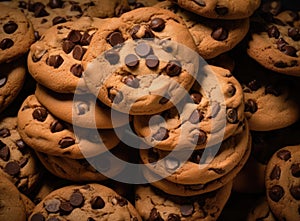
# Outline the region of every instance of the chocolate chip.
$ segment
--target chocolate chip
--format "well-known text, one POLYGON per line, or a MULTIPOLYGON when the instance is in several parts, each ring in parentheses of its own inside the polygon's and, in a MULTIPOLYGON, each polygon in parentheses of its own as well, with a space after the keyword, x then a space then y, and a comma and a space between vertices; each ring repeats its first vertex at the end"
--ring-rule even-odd
POLYGON ((13 21, 8 21, 7 23, 3 25, 3 29, 5 33, 10 34, 14 33, 17 29, 18 27, 18 25, 13 21))
POLYGON ((295 177, 300 177, 300 164, 298 163, 296 164, 292 164, 291 169, 290 167, 292 175, 295 177))
POLYGON ((284 190, 281 186, 277 185, 273 186, 272 186, 268 192, 268 194, 272 201, 277 202, 282 198, 284 194, 284 190))
POLYGON ((91 203, 92 210, 93 209, 101 209, 105 206, 105 202, 104 201, 100 196, 95 196, 97 197, 92 198, 90 203, 91 203))
POLYGON ((119 44, 121 44, 125 41, 122 35, 119 31, 116 31, 112 33, 107 37, 107 42, 108 42, 112 45, 110 46, 115 46, 119 44))
POLYGON ((71 30, 73 31, 70 31, 67 37, 68 40, 76 44, 77 43, 79 43, 82 38, 82 36, 80 32, 81 31, 75 30, 71 30))
POLYGON ((158 212, 156 208, 152 208, 150 213, 149 220, 150 221, 164 221, 161 217, 159 212, 158 212))
POLYGON ((168 94, 167 94, 159 100, 159 104, 161 104, 162 105, 167 103, 167 101, 168 103, 170 98, 168 94))
POLYGON ((300 32, 298 28, 292 27, 294 28, 289 28, 288 31, 288 36, 290 37, 295 41, 299 41, 300 39, 300 32))
POLYGON ((119 104, 123 99, 123 93, 120 91, 114 88, 110 88, 112 89, 109 89, 108 93, 109 99, 110 99, 112 103, 117 104, 119 104))
POLYGON ((20 167, 23 168, 28 162, 28 158, 22 158, 19 162, 20 167))
POLYGON ((159 60, 157 56, 153 55, 150 55, 146 57, 146 66, 151 69, 154 68, 156 68, 158 66, 160 61, 159 60))
POLYGON ((273 179, 279 180, 281 175, 281 170, 279 166, 277 165, 275 165, 271 172, 270 177, 271 180, 275 180, 273 179))
POLYGON ((229 11, 227 7, 217 6, 219 5, 217 5, 214 10, 215 10, 216 13, 221 16, 224 16, 229 13, 227 12, 229 11))
POLYGON ((45 221, 45 217, 40 213, 37 213, 33 215, 32 216, 30 221, 45 221))
POLYGON ((133 54, 128 54, 125 58, 125 63, 127 67, 132 68, 136 67, 139 63, 139 60, 137 56, 133 54))
POLYGON ((201 121, 204 117, 201 111, 201 110, 196 109, 196 110, 193 111, 189 118, 189 120, 192 124, 196 124, 200 122, 201 122, 201 121))
POLYGON ((157 32, 161 32, 165 27, 165 21, 163 19, 159 18, 155 18, 151 20, 150 23, 150 28, 155 31, 157 32))
POLYGON ((136 35, 140 29, 142 27, 139 25, 135 25, 129 32, 129 33, 133 39, 138 39, 138 37, 136 35))
POLYGON ((276 41, 277 47, 279 50, 282 50, 283 47, 288 44, 283 38, 280 38, 276 41))
POLYGON ((169 158, 165 158, 165 165, 166 169, 173 172, 174 171, 180 166, 180 164, 179 160, 178 160, 174 158, 168 157, 169 158))
POLYGON ((57 120, 53 120, 55 121, 51 122, 50 127, 50 131, 53 133, 59 132, 63 130, 64 130, 65 126, 64 128, 64 125, 57 120))
POLYGON ((224 174, 226 171, 224 169, 220 168, 208 168, 209 171, 213 171, 217 174, 224 174))
POLYGON ((45 121, 46 117, 47 119, 48 113, 46 109, 42 107, 39 107, 35 109, 32 114, 33 118, 41 122, 45 121))
POLYGON ((40 36, 38 31, 34 31, 35 42, 36 41, 37 41, 42 37, 40 36))
POLYGON ((285 54, 293 57, 297 57, 297 49, 295 47, 288 45, 283 45, 285 46, 281 47, 280 51, 281 51, 285 54))
POLYGON ((205 151, 202 149, 200 150, 194 150, 191 157, 190 157, 189 161, 193 162, 197 164, 199 164, 203 153, 205 151))
POLYGON ((253 80, 248 83, 248 87, 253 91, 257 91, 261 86, 260 82, 257 81, 257 80, 253 80))
POLYGON ((233 97, 235 95, 236 91, 236 89, 234 85, 230 83, 229 82, 228 87, 226 92, 229 97, 233 97))
POLYGON ((282 61, 277 61, 279 62, 275 62, 274 65, 275 67, 279 68, 283 68, 288 67, 288 64, 282 61))
POLYGON ((82 47, 79 45, 75 45, 74 50, 73 48, 73 52, 72 54, 74 59, 79 60, 79 61, 83 59, 82 58, 86 52, 87 50, 87 49, 82 47))
POLYGON ((84 102, 78 102, 76 106, 76 114, 79 115, 83 115, 89 111, 89 104, 84 102))
POLYGON ((126 205, 128 205, 128 201, 124 198, 120 196, 116 196, 116 197, 112 199, 112 201, 114 205, 117 204, 122 207, 126 205))
POLYGON ((44 206, 46 210, 50 213, 55 213, 59 211, 61 203, 61 201, 57 199, 49 199, 50 200, 46 200, 44 203, 44 206))
POLYGON ((212 32, 211 35, 213 39, 218 41, 222 41, 226 40, 228 36, 228 32, 225 28, 221 27, 219 27, 215 28, 212 32))
POLYGON ((226 112, 226 117, 228 122, 232 124, 234 124, 238 123, 238 113, 236 109, 232 108, 228 108, 226 112))
POLYGON ((299 200, 300 200, 300 186, 295 186, 290 188, 290 192, 294 199, 299 200))
POLYGON ((75 42, 74 44, 73 42, 69 40, 65 40, 62 45, 62 47, 63 51, 67 54, 71 52, 75 46, 75 42))
POLYGON ((9 175, 14 176, 18 174, 19 174, 21 168, 20 167, 19 163, 18 163, 15 161, 10 161, 12 162, 8 162, 4 168, 4 171, 9 174, 9 175))
POLYGON ((80 78, 81 77, 83 72, 83 68, 81 64, 75 64, 71 66, 70 71, 73 75, 80 78))
POLYGON ((83 193, 81 193, 78 191, 77 191, 73 193, 72 194, 70 197, 70 202, 73 207, 78 207, 82 206, 83 202, 84 202, 84 198, 82 194, 83 193))
POLYGON ((61 0, 49 0, 48 6, 52 8, 52 9, 57 8, 62 8, 63 6, 63 1, 61 0))
POLYGON ((118 63, 120 58, 119 53, 117 51, 113 50, 108 50, 110 51, 105 52, 104 56, 106 60, 108 60, 109 63, 113 65, 118 63))
POLYGON ((205 143, 206 143, 207 137, 206 133, 204 131, 200 130, 198 130, 198 133, 193 135, 193 137, 191 138, 193 138, 192 142, 197 145, 201 145, 205 143))
POLYGON ((152 137, 153 139, 157 141, 161 141, 167 139, 169 136, 168 130, 166 128, 162 127, 160 127, 157 131, 152 137))
POLYGON ((167 220, 168 221, 180 221, 181 220, 179 215, 172 213, 168 215, 167 220))
POLYGON ((73 4, 70 9, 70 11, 79 11, 77 12, 82 13, 82 9, 81 9, 80 5, 76 4, 73 4))
POLYGON ((272 85, 267 85, 265 88, 265 94, 271 94, 277 97, 278 96, 281 94, 279 90, 274 88, 272 85))
POLYGON ((0 48, 3 50, 7 49, 13 46, 14 44, 14 43, 11 39, 7 38, 3 39, 0 43, 0 48))
POLYGON ((63 149, 75 144, 75 140, 71 137, 65 137, 61 139, 58 144, 61 146, 59 147, 63 149))
POLYGON ((0 139, 0 158, 4 161, 8 161, 10 157, 10 150, 6 144, 4 144, 0 139))
POLYGON ((254 113, 258 110, 257 103, 252 99, 248 99, 246 103, 245 101, 245 110, 243 111, 248 112, 249 112, 253 114, 254 113))
POLYGON ((195 104, 199 104, 200 103, 202 99, 202 95, 198 92, 193 92, 193 94, 192 92, 190 96, 191 98, 194 102, 195 104))
POLYGON ((92 35, 91 35, 86 31, 85 31, 82 36, 80 40, 80 45, 85 46, 89 45, 92 37, 92 35))
POLYGON ((286 150, 281 150, 277 152, 276 156, 280 159, 286 161, 290 159, 291 158, 291 154, 290 151, 286 150))
POLYGON ((96 220, 90 217, 88 217, 87 221, 96 221, 96 220))
POLYGON ((149 44, 145 43, 139 43, 135 48, 135 52, 136 52, 138 56, 142 57, 146 57, 148 55, 152 52, 152 48, 149 44))
POLYGON ((215 101, 212 101, 211 106, 211 114, 210 118, 215 118, 219 112, 221 108, 219 103, 215 101))
POLYGON ((5 76, 1 78, 1 75, 0 77, 0 88, 4 86, 5 85, 7 81, 7 77, 5 77, 5 76))
POLYGON ((18 7, 23 9, 27 9, 27 2, 23 1, 19 1, 18 7))
POLYGON ((67 21, 64 17, 58 16, 56 16, 56 17, 52 19, 52 22, 53 26, 58 24, 67 22, 67 21))
POLYGON ((128 76, 123 77, 122 82, 126 84, 128 86, 134 88, 138 88, 139 86, 139 81, 136 77, 132 75, 128 75, 128 76))
POLYGON ((73 209, 73 207, 70 202, 62 202, 59 208, 60 209, 60 213, 63 215, 67 215, 71 213, 73 209))
POLYGON ((34 13, 34 17, 36 17, 36 18, 48 16, 49 14, 45 9, 45 5, 39 2, 35 2, 37 3, 34 3, 32 7, 33 7, 34 13))
POLYGON ((194 212, 194 206, 191 204, 184 204, 180 206, 180 211, 183 217, 187 217, 191 216, 194 212))
POLYGON ((267 31, 268 35, 271 39, 273 36, 274 38, 278 39, 280 35, 280 33, 277 27, 276 26, 273 26, 269 27, 267 31))
POLYGON ((194 2, 198 5, 202 7, 205 7, 206 5, 206 4, 204 0, 193 0, 193 2, 194 2))
POLYGON ((64 59, 59 55, 51 55, 47 60, 46 62, 48 65, 53 67, 56 68, 60 67, 60 66, 64 61, 64 59))
POLYGON ((7 128, 3 128, 1 129, 0 130, 0 137, 4 138, 10 136, 11 134, 10 135, 10 130, 7 128))
POLYGON ((179 61, 175 61, 175 60, 173 61, 169 61, 166 67, 165 66, 165 70, 167 74, 168 75, 172 77, 175 76, 177 76, 181 73, 182 69, 180 64, 179 61))
POLYGON ((41 20, 41 24, 43 24, 47 22, 48 20, 44 18, 41 20))

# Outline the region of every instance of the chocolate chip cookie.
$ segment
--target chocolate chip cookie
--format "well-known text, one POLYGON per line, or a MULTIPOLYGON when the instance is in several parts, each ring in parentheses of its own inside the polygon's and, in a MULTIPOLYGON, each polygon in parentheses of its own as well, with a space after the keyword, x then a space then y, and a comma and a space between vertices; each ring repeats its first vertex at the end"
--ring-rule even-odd
POLYGON ((21 138, 18 132, 17 127, 17 117, 8 117, 0 120, 0 170, 4 172, 4 174, 11 182, 15 184, 18 189, 23 193, 28 194, 33 191, 37 184, 41 176, 42 171, 39 163, 34 153, 24 142, 21 138))
POLYGON ((52 155, 76 159, 94 156, 114 147, 118 144, 120 140, 113 130, 95 130, 84 128, 76 128, 76 132, 72 125, 56 118, 41 104, 39 102, 34 95, 30 95, 23 103, 18 114, 18 129, 21 137, 29 146, 38 151, 52 155))
POLYGON ((82 186, 74 185, 61 188, 52 192, 36 206, 31 217, 29 219, 30 221, 51 219, 52 220, 67 220, 71 221, 84 220, 132 220, 141 221, 142 219, 130 202, 116 193, 116 192, 109 188, 99 184, 88 184, 82 186))
POLYGON ((0 68, 1 72, 0 77, 0 113, 4 110, 16 99, 24 84, 26 73, 25 60, 24 58, 20 58, 10 63, 4 63, 0 64, 0 68))
POLYGON ((209 193, 191 197, 181 197, 169 195, 164 193, 149 185, 146 186, 140 185, 136 187, 135 196, 135 205, 137 210, 141 216, 145 220, 188 220, 192 221, 209 220, 217 220, 224 206, 228 199, 231 192, 232 183, 230 182, 223 187, 215 191, 209 193))
POLYGON ((81 61, 89 46, 92 36, 101 25, 102 23, 102 19, 87 17, 82 17, 76 21, 56 25, 52 27, 44 33, 43 37, 32 45, 28 57, 28 68, 30 73, 37 82, 57 92, 64 93, 82 93, 87 91, 84 82, 81 77, 84 70, 81 64, 81 61))
POLYGON ((164 177, 171 182, 182 184, 193 184, 206 183, 224 176, 232 170, 241 160, 248 148, 250 140, 248 126, 246 125, 242 132, 236 135, 230 137, 222 142, 222 144, 204 149, 208 152, 201 150, 188 153, 184 153, 181 151, 167 152, 152 148, 148 149, 140 148, 140 157, 142 161, 151 171, 164 177), (186 154, 190 157, 185 161, 183 161, 183 155, 186 154))
POLYGON ((276 219, 271 211, 267 201, 265 197, 264 197, 262 198, 261 198, 257 201, 255 206, 249 213, 247 217, 247 221, 253 221, 257 220, 264 221, 276 221, 276 219))
POLYGON ((300 160, 299 162, 300 150, 300 145, 294 146, 288 146, 281 149, 274 153, 267 166, 265 179, 266 185, 267 200, 272 211, 279 220, 288 220, 295 221, 300 219, 299 206, 299 201, 300 197, 299 190, 300 181, 299 176, 300 160))
POLYGON ((0 27, 1 25, 0 34, 0 63, 7 62, 11 61, 20 56, 24 54, 28 51, 30 46, 34 41, 34 31, 32 25, 22 12, 16 9, 0 4, 1 15, 0 18, 0 27))
POLYGON ((243 95, 241 86, 228 70, 218 67, 207 65, 204 68, 208 75, 203 75, 199 82, 202 86, 197 83, 190 89, 188 98, 175 108, 172 108, 163 112, 159 115, 150 115, 134 116, 133 122, 136 133, 149 145, 158 149, 170 151, 176 148, 177 150, 192 147, 196 149, 201 149, 221 142, 221 141, 238 132, 244 118, 244 110, 243 95))
POLYGON ((182 18, 186 24, 197 46, 198 52, 204 59, 210 59, 230 50, 238 44, 246 35, 249 29, 249 20, 248 18, 236 20, 219 20, 216 23, 215 19, 209 19, 205 18, 181 8, 177 4, 165 1, 158 4, 154 6, 157 7, 164 8, 172 11, 182 18))
POLYGON ((218 19, 222 18, 223 19, 237 19, 250 17, 259 6, 261 2, 260 0, 247 0, 243 1, 235 0, 231 1, 227 0, 223 1, 219 0, 171 0, 174 2, 179 5, 179 6, 202 16, 210 18, 218 19))
POLYGON ((299 25, 300 25, 299 18, 299 13, 291 11, 284 11, 275 16, 264 16, 267 18, 256 21, 253 25, 252 36, 249 42, 248 47, 247 53, 254 59, 262 65, 268 69, 278 72, 278 73, 296 76, 299 76, 300 70, 300 62, 299 58, 300 54, 299 52, 300 46, 299 42, 300 38, 299 25))

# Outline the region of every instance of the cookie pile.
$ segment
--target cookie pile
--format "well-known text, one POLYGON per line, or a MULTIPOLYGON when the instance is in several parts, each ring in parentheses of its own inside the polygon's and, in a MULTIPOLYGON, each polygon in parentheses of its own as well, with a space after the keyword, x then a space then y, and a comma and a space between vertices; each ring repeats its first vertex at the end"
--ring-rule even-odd
POLYGON ((299 49, 300 33, 299 12, 292 9, 290 5, 280 0, 215 1, 201 0, 150 0, 86 0, 80 1, 58 0, 0 1, 1 16, 0 45, 0 111, 3 115, 0 120, 0 197, 4 203, 0 215, 0 220, 89 220, 168 221, 189 220, 299 220, 299 144, 300 118, 299 85, 299 49), (130 170, 128 165, 140 165, 136 171, 130 170), (238 200, 250 197, 251 201, 244 204, 238 200), (139 183, 132 178, 140 175, 139 183))

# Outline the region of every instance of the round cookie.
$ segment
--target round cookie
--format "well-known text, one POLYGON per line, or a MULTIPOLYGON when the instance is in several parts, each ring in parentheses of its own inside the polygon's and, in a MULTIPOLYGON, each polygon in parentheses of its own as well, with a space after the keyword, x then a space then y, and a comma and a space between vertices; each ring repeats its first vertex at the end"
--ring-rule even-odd
POLYGON ((244 130, 240 133, 229 138, 223 141, 222 144, 204 149, 208 152, 202 150, 184 153, 190 157, 186 161, 182 161, 183 151, 177 152, 167 152, 152 148, 148 149, 140 148, 140 157, 142 161, 151 171, 166 178, 165 179, 178 184, 201 184, 210 182, 224 176, 232 170, 241 160, 247 150, 249 139, 249 131, 246 123, 244 130))
POLYGON ((41 176, 41 172, 40 164, 36 158, 34 153, 24 142, 21 138, 18 132, 17 127, 17 117, 8 117, 0 120, 0 170, 4 172, 4 174, 11 182, 15 184, 18 189, 23 193, 27 194, 33 191, 37 184, 41 176))
POLYGON ((102 103, 93 95, 89 93, 74 96, 73 94, 62 94, 51 91, 41 85, 37 85, 35 95, 41 104, 55 116, 64 121, 74 125, 86 128, 112 129, 112 128, 116 129, 125 125, 130 121, 131 121, 131 117, 127 115, 117 111, 113 110, 106 106, 102 103))
POLYGON ((181 7, 187 10, 195 13, 202 16, 215 19, 238 19, 250 17, 259 6, 261 2, 260 0, 245 0, 243 1, 235 0, 182 0, 171 0, 181 7))
POLYGON ((62 93, 73 93, 75 92, 82 93, 87 91, 83 80, 81 77, 84 70, 81 64, 81 60, 87 49, 93 35, 104 21, 102 19, 87 17, 83 17, 75 21, 56 25, 50 28, 44 33, 43 37, 32 45, 28 57, 28 68, 30 73, 36 81, 54 91, 62 93))
POLYGON ((268 70, 262 67, 253 60, 246 57, 241 56, 236 60, 237 64, 235 70, 234 75, 242 85, 244 94, 245 106, 245 116, 248 120, 250 130, 261 131, 268 131, 286 127, 296 122, 300 116, 300 111, 299 100, 296 95, 298 94, 298 81, 291 77, 278 74, 268 70))
POLYGON ((141 218, 131 203, 111 189, 99 184, 86 184, 88 185, 80 186, 74 185, 61 188, 52 192, 35 207, 33 214, 29 219, 29 221, 33 221, 39 218, 43 220, 49 219, 74 221, 81 220, 97 220, 101 221, 108 220, 132 220, 141 221, 141 218))
MULTIPOLYGON (((21 137, 29 146, 38 151, 55 156, 58 156, 77 159, 94 156, 104 152, 116 146, 120 141, 118 136, 114 131, 109 129, 97 130, 92 129, 75 127, 67 123, 56 118, 41 104, 39 102, 34 95, 30 95, 23 103, 18 114, 18 129, 21 137)), ((119 134, 123 133, 121 129, 119 134)))
POLYGON ((268 202, 271 209, 275 216, 280 220, 284 220, 295 221, 300 219, 299 204, 300 195, 299 192, 300 178, 299 180, 300 156, 300 145, 294 146, 288 146, 281 149, 276 152, 272 157, 267 165, 265 178, 266 192, 268 202))
POLYGON ((11 8, 7 6, 0 4, 0 11, 2 12, 0 18, 0 27, 1 25, 0 34, 0 63, 9 62, 20 56, 24 54, 28 51, 30 46, 34 41, 34 33, 32 25, 27 19, 23 13, 16 9, 11 8))
POLYGON ((185 90, 189 90, 198 74, 198 64, 200 61, 197 56, 195 44, 190 34, 183 21, 173 13, 167 10, 151 7, 144 7, 125 13, 119 18, 109 19, 95 34, 91 42, 91 50, 87 51, 83 59, 84 71, 83 76, 87 86, 103 103, 119 111, 136 115, 156 113, 169 108, 177 103, 183 97, 185 90), (105 70, 100 73, 98 70, 105 70))
POLYGON ((247 221, 258 221, 256 220, 265 221, 275 221, 277 220, 272 213, 270 209, 267 201, 266 198, 261 198, 255 203, 257 203, 254 208, 250 211, 247 217, 247 221))
POLYGON ((236 46, 246 35, 249 29, 249 18, 242 19, 238 20, 220 20, 216 23, 215 19, 211 19, 205 18, 181 8, 177 5, 168 1, 164 1, 154 6, 170 10, 172 11, 182 18, 187 26, 196 44, 198 51, 199 55, 206 59, 210 59, 230 50, 236 46))
POLYGON ((166 194, 154 188, 149 185, 146 186, 140 185, 136 187, 135 196, 135 206, 137 210, 141 216, 144 220, 165 220, 200 221, 217 220, 230 195, 231 191, 232 183, 230 182, 223 187, 213 192, 196 196, 190 197, 179 197, 166 194))
POLYGON ((180 106, 165 111, 158 115, 150 115, 134 116, 133 122, 136 133, 149 145, 158 149, 169 151, 183 149, 188 147, 192 147, 196 149, 202 149, 221 142, 221 141, 238 132, 244 118, 244 110, 243 95, 241 86, 228 70, 218 67, 207 65, 203 68, 207 74, 202 77, 199 82, 203 85, 195 84, 190 90, 190 98, 182 102, 180 106))
POLYGON ((17 188, 1 173, 0 174, 0 204, 1 208, 0 213, 0 220, 13 221, 26 221, 26 209, 23 202, 20 194, 17 188))
POLYGON ((14 61, 10 63, 4 63, 0 64, 1 75, 0 78, 0 112, 2 112, 12 101, 16 99, 17 96, 21 90, 24 83, 26 74, 26 70, 25 63, 23 58, 14 61))
POLYGON ((152 185, 168 194, 179 196, 193 196, 201 194, 210 192, 220 188, 234 179, 241 170, 250 156, 251 144, 251 139, 250 141, 247 150, 241 160, 235 168, 225 175, 217 179, 211 181, 207 183, 191 185, 185 185, 171 182, 155 174, 145 167, 142 172, 146 180, 152 185))
POLYGON ((279 73, 288 75, 299 76, 300 70, 300 58, 299 60, 300 52, 300 45, 299 41, 300 37, 299 29, 298 28, 300 24, 299 19, 299 12, 284 11, 279 14, 275 16, 266 16, 269 20, 256 21, 253 26, 254 26, 254 30, 252 30, 252 35, 248 45, 247 53, 254 59, 266 68, 279 73))

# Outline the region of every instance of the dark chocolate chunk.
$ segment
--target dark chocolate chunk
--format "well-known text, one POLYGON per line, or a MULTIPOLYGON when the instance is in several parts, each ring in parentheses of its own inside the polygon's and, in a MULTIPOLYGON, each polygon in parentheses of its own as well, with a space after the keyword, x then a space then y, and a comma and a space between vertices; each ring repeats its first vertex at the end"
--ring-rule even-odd
POLYGON ((92 35, 90 35, 86 30, 82 35, 81 39, 80 40, 80 45, 85 46, 89 45, 92 37, 92 35))
POLYGON ((1 129, 0 130, 0 137, 4 138, 10 136, 11 134, 10 135, 10 130, 7 128, 3 128, 1 129))
POLYGON ((221 27, 219 27, 215 28, 212 32, 211 35, 213 39, 218 41, 222 41, 226 40, 228 36, 228 32, 225 28, 221 27))
POLYGON ((84 202, 84 198, 82 194, 83 193, 81 193, 78 191, 74 192, 70 197, 70 202, 73 207, 78 207, 82 206, 82 205, 84 202))
POLYGON ((141 57, 145 57, 151 53, 152 51, 152 49, 150 45, 146 43, 140 43, 135 47, 135 51, 137 55, 141 57))
POLYGON ((36 18, 48 16, 50 14, 45 10, 45 6, 44 4, 40 2, 37 2, 33 4, 32 7, 34 11, 34 17, 36 17, 36 18))
POLYGON ((127 67, 132 68, 136 67, 139 63, 139 60, 137 56, 133 54, 128 54, 125 58, 125 63, 127 67))
POLYGON ((35 42, 36 41, 37 41, 42 37, 40 36, 38 31, 34 31, 35 42))
POLYGON ((44 206, 47 211, 47 212, 52 213, 57 213, 60 209, 61 201, 57 199, 53 198, 55 199, 50 199, 46 201, 45 200, 44 206))
POLYGON ((19 1, 18 7, 23 9, 27 9, 27 2, 23 1, 19 1))
POLYGON ((295 41, 299 41, 300 39, 300 32, 298 28, 292 27, 294 28, 289 28, 288 31, 288 36, 290 37, 295 41))
POLYGON ((71 30, 73 31, 70 31, 67 37, 68 40, 76 44, 77 43, 79 43, 82 38, 82 36, 80 32, 81 31, 75 30, 71 30))
POLYGON ((7 81, 7 77, 5 76, 1 77, 0 75, 0 88, 4 86, 5 85, 7 81))
POLYGON ((236 91, 236 89, 234 85, 230 83, 228 86, 227 91, 226 92, 229 97, 233 97, 235 95, 236 91))
POLYGON ((56 16, 56 17, 52 19, 52 22, 53 26, 58 24, 67 22, 66 18, 60 16, 56 16))
POLYGON ((283 46, 282 46, 280 50, 285 54, 293 57, 297 57, 297 49, 294 47, 289 45, 285 45, 283 46))
POLYGON ((39 107, 35 109, 32 114, 33 118, 41 122, 45 121, 46 117, 47 119, 48 113, 46 109, 42 107, 39 107))
POLYGON ((119 44, 122 44, 125 40, 122 35, 123 34, 118 31, 114 31, 116 32, 112 32, 107 38, 107 42, 108 42, 112 45, 110 46, 115 46, 119 44))
POLYGON ((210 118, 215 118, 219 112, 221 108, 219 103, 215 101, 212 101, 211 106, 211 114, 210 118))
POLYGON ((140 25, 135 25, 129 32, 129 33, 133 39, 138 39, 138 37, 136 35, 140 29, 140 25))
POLYGON ((128 86, 134 88, 138 88, 139 86, 139 81, 136 77, 132 75, 128 75, 128 76, 123 77, 122 82, 126 84, 128 86))
POLYGON ((14 43, 11 39, 7 38, 3 39, 0 43, 0 48, 3 50, 10 48, 14 45, 14 43))
POLYGON ((277 202, 282 198, 284 194, 284 190, 281 186, 277 185, 273 186, 269 189, 268 194, 271 200, 275 202, 277 202))
POLYGON ((119 206, 124 207, 122 206, 128 205, 128 201, 124 198, 121 196, 117 196, 113 199, 117 199, 116 200, 119 206))
POLYGON ((81 64, 75 64, 71 66, 70 71, 73 75, 80 78, 81 77, 83 72, 83 68, 81 64))
POLYGON ((4 144, 0 139, 0 158, 4 161, 8 161, 10 157, 10 150, 6 144, 4 144))
POLYGON ((300 200, 300 186, 294 186, 290 188, 290 192, 294 199, 299 200, 300 200))
POLYGON ((73 209, 73 207, 70 202, 62 202, 59 208, 60 209, 60 213, 63 215, 67 215, 71 213, 73 209))
POLYGON ((52 8, 52 9, 57 8, 62 8, 63 6, 63 1, 61 0, 49 0, 48 6, 52 8))
POLYGON ((58 144, 61 146, 59 147, 63 149, 75 144, 75 140, 71 137, 65 137, 61 139, 58 144))
POLYGON ((273 179, 279 180, 281 175, 281 170, 279 166, 277 165, 275 165, 271 172, 270 177, 271 180, 275 180, 273 179))
POLYGON ((165 21, 163 19, 159 18, 155 18, 151 20, 150 23, 150 28, 155 31, 157 32, 161 32, 165 27, 165 21))
POLYGON ((20 167, 23 168, 28 162, 28 158, 22 158, 19 162, 20 167))
POLYGON ((92 199, 91 200, 90 204, 91 203, 92 210, 93 209, 101 209, 105 206, 105 202, 104 201, 100 196, 97 196, 92 199))
POLYGON ((228 122, 232 124, 234 124, 238 123, 238 113, 236 109, 232 108, 228 108, 226 112, 226 117, 228 122))
POLYGON ((7 23, 3 25, 3 29, 6 34, 11 34, 15 32, 17 30, 18 26, 14 21, 8 21, 7 23))
POLYGON ((289 65, 288 64, 282 61, 277 61, 279 62, 275 62, 274 65, 276 67, 281 68, 285 68, 289 65))
POLYGON ((75 46, 72 53, 74 59, 81 61, 83 56, 84 56, 85 52, 86 54, 87 49, 82 47, 79 45, 75 45, 75 46))
POLYGON ((71 52, 75 46, 75 42, 74 44, 73 42, 69 40, 65 40, 63 43, 62 47, 63 51, 67 54, 71 52))
POLYGON ((184 204, 180 206, 180 210, 183 217, 187 217, 191 216, 194 212, 194 208, 193 204, 184 204))
POLYGON ((202 131, 203 130, 198 130, 198 133, 193 135, 193 140, 192 142, 197 145, 201 145, 205 143, 206 143, 207 137, 206 132, 202 131))
POLYGON ((292 164, 290 169, 293 176, 296 177, 300 177, 300 163, 295 163, 297 164, 292 164))
POLYGON ((77 12, 82 13, 83 12, 81 7, 79 7, 81 6, 77 4, 73 4, 70 9, 70 11, 79 11, 77 12))
POLYGON ((20 167, 19 163, 15 161, 10 161, 12 162, 8 162, 4 168, 4 171, 7 173, 12 176, 17 176, 15 175, 19 174, 21 168, 20 167))
POLYGON ((52 133, 59 132, 65 129, 64 125, 57 120, 54 120, 50 125, 50 130, 52 133))
POLYGON ((206 4, 204 0, 193 0, 193 2, 194 2, 198 5, 202 7, 205 7, 206 5, 206 4))
POLYGON ((202 99, 202 95, 198 92, 193 92, 193 94, 192 92, 190 96, 191 98, 194 102, 195 104, 199 104, 200 103, 202 99))
POLYGON ((180 165, 180 164, 179 160, 173 157, 166 157, 164 160, 166 169, 169 171, 173 171, 172 172, 176 170, 180 165))
POLYGON ((156 68, 159 64, 160 61, 159 60, 157 56, 153 55, 148 55, 146 58, 146 66, 151 69, 154 68, 156 68))
POLYGON ((45 221, 45 217, 40 213, 37 213, 33 215, 32 216, 30 221, 45 221))
POLYGON ((277 39, 279 38, 280 34, 280 33, 277 27, 273 25, 274 26, 270 26, 272 27, 268 28, 267 32, 269 37, 272 38, 273 37, 277 39))
POLYGON ((291 154, 290 151, 286 150, 279 150, 276 155, 279 159, 286 161, 290 159, 291 158, 291 154))
POLYGON ((248 112, 249 112, 253 114, 254 113, 258 110, 257 103, 252 99, 248 99, 245 103, 245 110, 243 111, 248 112))
POLYGON ((216 13, 221 16, 224 16, 229 13, 227 12, 229 11, 227 7, 217 6, 219 5, 217 5, 214 10, 215 10, 216 13))
POLYGON ((162 105, 167 103, 167 101, 168 103, 170 98, 168 94, 167 94, 159 100, 159 104, 161 104, 162 105))
POLYGON ((119 53, 117 51, 113 50, 108 50, 110 51, 105 52, 104 56, 106 60, 108 60, 109 63, 113 65, 118 63, 120 58, 119 53))
POLYGON ((26 150, 26 145, 24 141, 21 139, 17 140, 16 140, 15 144, 17 145, 19 151, 24 152, 25 148, 26 150))
POLYGON ((196 124, 200 122, 201 122, 201 121, 204 117, 201 111, 201 110, 200 110, 197 109, 193 111, 189 118, 189 121, 194 124, 196 124))
POLYGON ((46 62, 48 65, 53 67, 56 68, 60 67, 60 66, 64 61, 64 59, 59 55, 51 55, 47 60, 46 62))
POLYGON ((169 136, 168 130, 166 128, 162 127, 160 127, 156 133, 152 136, 153 139, 157 141, 161 141, 167 139, 169 136))
POLYGON ((114 88, 110 88, 108 91, 108 96, 112 103, 117 104, 119 104, 123 99, 123 93, 120 91, 114 88))
POLYGON ((168 76, 174 77, 172 76, 177 76, 181 73, 182 69, 180 64, 179 61, 169 61, 165 69, 166 72, 168 76))
POLYGON ((160 213, 158 212, 156 208, 152 208, 150 213, 149 220, 150 221, 164 221, 161 217, 160 213))
POLYGON ((168 221, 180 221, 181 219, 179 215, 177 214, 172 213, 168 215, 167 220, 168 221))

